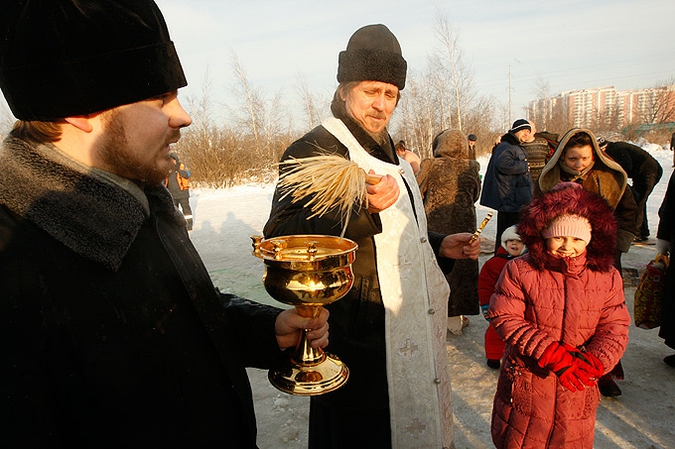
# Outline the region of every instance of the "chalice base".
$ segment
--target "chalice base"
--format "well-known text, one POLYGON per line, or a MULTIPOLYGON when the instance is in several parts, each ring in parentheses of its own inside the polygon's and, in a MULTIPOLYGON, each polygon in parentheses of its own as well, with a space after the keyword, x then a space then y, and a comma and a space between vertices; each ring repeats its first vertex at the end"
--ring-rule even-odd
POLYGON ((290 394, 302 396, 314 396, 324 394, 340 388, 347 380, 349 376, 349 369, 339 358, 328 353, 322 353, 325 357, 321 362, 313 364, 301 364, 295 363, 292 357, 286 358, 282 364, 269 370, 268 377, 271 384, 281 391, 290 394))

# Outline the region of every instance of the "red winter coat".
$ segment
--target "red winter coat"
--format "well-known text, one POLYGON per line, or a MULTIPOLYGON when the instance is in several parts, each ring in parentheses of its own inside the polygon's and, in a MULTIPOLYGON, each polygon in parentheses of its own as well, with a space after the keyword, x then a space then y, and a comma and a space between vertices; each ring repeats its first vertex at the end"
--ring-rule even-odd
POLYGON ((536 363, 552 342, 568 343, 576 347, 584 347, 601 361, 607 372, 619 361, 627 345, 630 317, 625 304, 621 274, 612 266, 616 227, 611 210, 606 203, 596 195, 579 188, 572 193, 553 192, 535 201, 523 213, 518 233, 530 252, 507 263, 498 281, 490 303, 490 317, 497 332, 507 343, 495 397, 492 418, 492 438, 497 448, 530 447, 563 448, 592 448, 596 410, 600 399, 597 385, 581 391, 572 392, 561 386, 556 375, 536 363), (592 238, 585 253, 573 259, 556 258, 547 252, 540 230, 561 213, 571 213, 588 217, 592 227, 592 238))
MULTIPOLYGON (((481 306, 489 304, 491 296, 494 292, 496 283, 506 263, 514 257, 505 250, 503 246, 499 246, 496 255, 486 261, 482 267, 478 279, 478 290, 479 302, 481 306)), ((485 332, 484 341, 486 358, 493 360, 500 360, 503 356, 505 345, 502 339, 497 335, 493 325, 489 324, 485 332)))

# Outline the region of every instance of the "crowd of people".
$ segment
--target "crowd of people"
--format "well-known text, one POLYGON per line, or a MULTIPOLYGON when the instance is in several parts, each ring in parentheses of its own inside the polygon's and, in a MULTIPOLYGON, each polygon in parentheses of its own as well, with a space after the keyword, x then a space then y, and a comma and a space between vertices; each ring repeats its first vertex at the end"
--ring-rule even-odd
MULTIPOLYGON (((4 9, 0 30, 0 87, 17 121, 0 148, 4 175, 0 180, 0 338, 3 357, 0 381, 3 443, 11 446, 48 447, 193 446, 256 447, 256 420, 246 367, 268 368, 306 335, 311 347, 330 347, 350 368, 349 382, 335 391, 310 397, 309 448, 380 447, 454 448, 451 373, 447 364, 446 333, 460 333, 468 315, 482 314, 491 322, 485 337, 487 366, 500 370, 494 398, 491 429, 495 447, 592 447, 601 382, 620 376, 620 360, 628 341, 629 314, 625 306, 620 257, 635 239, 646 237, 636 216, 661 173, 642 185, 635 179, 648 171, 641 163, 630 172, 602 150, 591 130, 573 129, 564 135, 543 162, 537 159, 535 183, 528 155, 541 155, 550 142, 538 139, 534 123, 517 119, 494 148, 481 186, 473 134, 443 129, 433 141, 433 158, 422 161, 400 141, 395 145, 387 128, 406 84, 407 64, 396 36, 382 23, 356 29, 338 56, 337 85, 330 107, 332 115, 285 149, 281 162, 331 155, 350 160, 377 179, 366 184, 365 199, 352 202, 349 221, 336 207, 316 215, 309 206, 311 197, 298 200, 278 185, 264 231, 265 239, 294 233, 342 236, 357 242, 353 287, 346 295, 309 318, 294 308, 282 310, 217 290, 189 237, 193 224, 189 198, 189 169, 169 150, 192 120, 178 100, 178 90, 188 84, 161 11, 152 0, 16 2, 4 9), (496 255, 479 271, 475 202, 497 210, 496 255), (635 195, 627 186, 632 176, 635 195)), ((659 215, 657 249, 670 253, 675 193, 672 176, 659 215)), ((668 346, 675 347, 672 269, 668 274, 667 305, 661 335, 668 346)), ((280 181, 288 167, 280 164, 280 181)))

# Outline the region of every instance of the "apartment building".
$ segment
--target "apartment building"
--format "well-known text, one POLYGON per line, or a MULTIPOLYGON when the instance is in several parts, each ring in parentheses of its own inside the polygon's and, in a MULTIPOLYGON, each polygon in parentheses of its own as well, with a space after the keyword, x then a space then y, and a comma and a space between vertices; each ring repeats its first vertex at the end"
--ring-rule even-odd
POLYGON ((636 90, 617 91, 613 86, 596 87, 591 89, 578 90, 563 92, 554 97, 542 98, 531 102, 527 107, 528 118, 539 123, 547 123, 555 119, 564 121, 574 127, 603 128, 621 128, 629 125, 655 123, 665 123, 675 121, 675 84, 653 88, 636 90))

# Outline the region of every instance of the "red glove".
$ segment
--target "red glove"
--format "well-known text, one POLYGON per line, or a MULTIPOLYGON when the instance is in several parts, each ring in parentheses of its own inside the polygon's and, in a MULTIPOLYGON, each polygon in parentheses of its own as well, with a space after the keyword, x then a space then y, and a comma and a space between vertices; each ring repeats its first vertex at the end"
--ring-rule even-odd
POLYGON ((572 366, 564 370, 554 372, 558 377, 560 384, 572 392, 580 391, 585 389, 584 384, 588 385, 589 381, 591 386, 593 383, 585 373, 579 369, 579 365, 583 363, 578 360, 580 359, 575 359, 572 366))
POLYGON ((592 386, 596 384, 598 378, 602 376, 604 368, 601 362, 592 354, 588 352, 583 352, 570 344, 564 343, 563 346, 577 361, 574 372, 572 373, 568 373, 568 375, 574 374, 581 383, 587 386, 592 386))
POLYGON ((552 342, 546 349, 538 361, 538 365, 543 368, 547 368, 557 373, 569 368, 574 364, 575 358, 562 346, 556 342, 552 342))
POLYGON ((550 345, 546 349, 538 361, 539 366, 543 368, 547 368, 554 372, 563 386, 573 392, 584 390, 584 385, 594 385, 597 371, 578 349, 568 344, 561 345, 555 342, 550 345))

